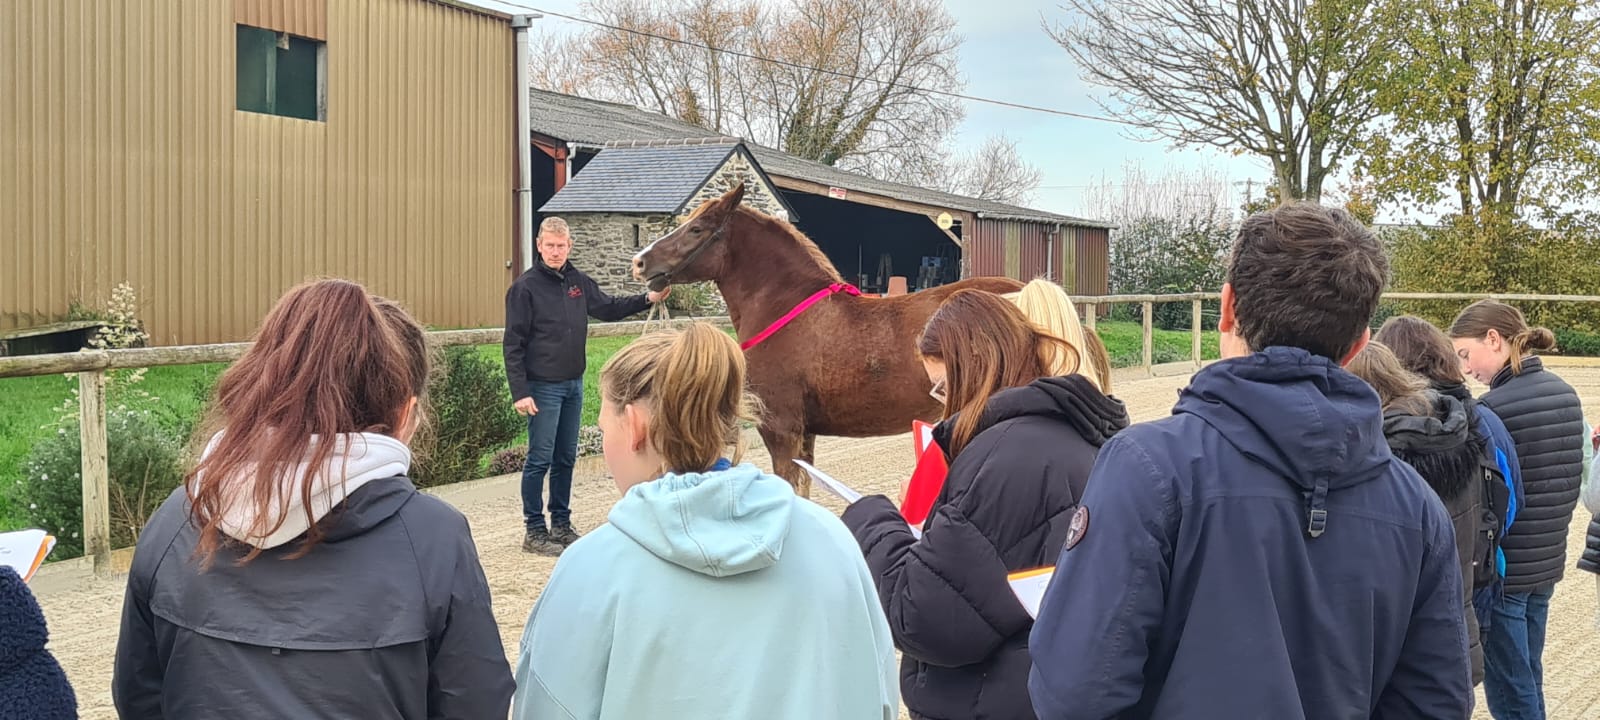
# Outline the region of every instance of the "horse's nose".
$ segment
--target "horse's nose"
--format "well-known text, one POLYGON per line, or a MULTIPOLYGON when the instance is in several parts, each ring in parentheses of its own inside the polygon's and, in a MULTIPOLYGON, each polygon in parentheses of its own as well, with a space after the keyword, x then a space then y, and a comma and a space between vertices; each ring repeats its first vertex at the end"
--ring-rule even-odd
POLYGON ((631 261, 632 273, 637 278, 642 278, 643 276, 644 263, 641 255, 635 255, 631 261))

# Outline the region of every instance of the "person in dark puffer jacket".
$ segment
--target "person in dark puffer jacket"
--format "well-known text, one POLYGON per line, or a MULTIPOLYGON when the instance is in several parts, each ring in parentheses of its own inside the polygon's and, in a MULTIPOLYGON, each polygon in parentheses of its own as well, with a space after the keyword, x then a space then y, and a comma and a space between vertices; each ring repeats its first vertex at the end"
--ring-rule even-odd
MULTIPOLYGON (((1577 564, 1578 569, 1596 574, 1597 595, 1600 595, 1600 462, 1593 461, 1593 455, 1600 454, 1600 427, 1595 427, 1588 442, 1590 461, 1587 480, 1583 488, 1582 499, 1584 506, 1592 516, 1587 526, 1585 548, 1577 564)), ((1596 614, 1596 627, 1600 629, 1600 614, 1596 614)))
POLYGON ((75 720, 78 716, 75 694, 62 669, 46 649, 48 630, 42 610, 21 577, 9 566, 0 566, 0 717, 36 720, 75 720))
POLYGON ((1355 357, 1345 368, 1371 385, 1377 393, 1384 413, 1383 434, 1394 456, 1412 466, 1444 504, 1454 526, 1456 547, 1463 580, 1463 615, 1467 624, 1474 685, 1483 682, 1483 654, 1470 581, 1480 558, 1476 542, 1482 511, 1484 438, 1473 431, 1465 406, 1454 398, 1429 389, 1429 382, 1406 369, 1389 348, 1374 340, 1355 357))
POLYGON ((1030 720, 1035 717, 1026 687, 1031 664, 1026 643, 1034 620, 1008 586, 1007 573, 1053 565, 1065 542, 1071 519, 1101 445, 1129 423, 1123 403, 1101 394, 1089 380, 1077 373, 1052 378, 1054 349, 1064 349, 1075 357, 1078 350, 1030 325, 1021 311, 996 295, 967 290, 951 295, 929 321, 918 345, 937 395, 946 402, 946 419, 935 428, 934 438, 950 460, 949 472, 919 541, 888 497, 866 497, 848 507, 842 518, 860 543, 877 586, 896 645, 902 650, 901 691, 912 717, 921 720, 1030 720))
POLYGON ((1496 720, 1545 717, 1542 658, 1551 594, 1564 573, 1568 530, 1579 495, 1583 450, 1581 402, 1572 387, 1547 369, 1530 351, 1555 349, 1554 333, 1545 328, 1529 328, 1520 309, 1487 299, 1473 304, 1458 314, 1449 332, 1465 371, 1491 387, 1480 401, 1503 420, 1516 444, 1525 490, 1525 502, 1502 544, 1507 563, 1504 596, 1496 603, 1485 648, 1486 666, 1485 697, 1496 720))

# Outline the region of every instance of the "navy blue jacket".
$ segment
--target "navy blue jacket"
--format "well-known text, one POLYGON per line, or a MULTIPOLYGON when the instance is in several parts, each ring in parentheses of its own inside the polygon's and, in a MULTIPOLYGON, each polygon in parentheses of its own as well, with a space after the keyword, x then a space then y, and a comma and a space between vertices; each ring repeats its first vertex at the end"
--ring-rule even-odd
POLYGON ((27 718, 31 720, 75 720, 78 716, 75 694, 61 667, 46 649, 48 634, 45 618, 36 600, 19 575, 9 566, 0 566, 0 718, 27 718))
POLYGON ((1204 368, 1181 395, 1172 417, 1127 428, 1109 441, 1098 455, 1082 504, 1088 512, 1087 530, 1063 551, 1031 636, 1030 694, 1039 718, 1367 718, 1466 719, 1473 703, 1461 577, 1450 518, 1440 500, 1411 467, 1393 457, 1383 434, 1380 402, 1369 385, 1328 361, 1297 349, 1278 347, 1204 368))

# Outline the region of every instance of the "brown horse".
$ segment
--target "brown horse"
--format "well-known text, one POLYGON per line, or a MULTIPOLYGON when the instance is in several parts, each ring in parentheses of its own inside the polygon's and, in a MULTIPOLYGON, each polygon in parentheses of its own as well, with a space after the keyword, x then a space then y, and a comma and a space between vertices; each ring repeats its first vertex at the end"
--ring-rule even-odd
MULTIPOLYGON (((1018 291, 1020 281, 986 276, 896 297, 880 298, 833 294, 824 298, 746 352, 751 388, 767 408, 759 430, 771 457, 775 473, 789 480, 803 494, 809 495, 809 479, 792 459, 812 460, 816 435, 863 437, 908 433, 912 419, 931 421, 941 416, 941 405, 930 396, 931 387, 916 351, 916 341, 928 318, 948 295, 965 287, 1000 293, 1018 291)), ((645 247, 633 260, 634 275, 655 291, 674 283, 714 281, 726 302, 741 344, 756 336, 815 293, 843 280, 819 247, 790 224, 740 205, 745 189, 743 184, 701 206, 679 227, 645 247)))

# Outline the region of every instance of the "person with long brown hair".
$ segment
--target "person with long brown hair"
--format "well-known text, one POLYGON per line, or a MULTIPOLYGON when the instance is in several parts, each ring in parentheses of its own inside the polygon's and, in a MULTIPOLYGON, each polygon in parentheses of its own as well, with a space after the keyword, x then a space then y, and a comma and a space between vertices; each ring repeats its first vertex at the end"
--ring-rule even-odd
POLYGON ((933 436, 949 460, 949 472, 918 539, 889 498, 878 494, 856 501, 843 513, 872 570, 897 646, 902 650, 901 691, 913 718, 1034 718, 1026 687, 1030 665, 1026 641, 1034 620, 1007 585, 1007 573, 1052 565, 1067 538, 1072 512, 1083 492, 1100 446, 1129 423, 1124 404, 1103 394, 1078 368, 1079 349, 1030 322, 1017 306, 997 295, 971 290, 952 293, 928 321, 916 347, 946 411, 933 436))
POLYGON ((249 350, 221 376, 200 438, 208 439, 199 460, 141 533, 130 571, 113 678, 113 698, 123 720, 200 717, 255 718, 373 718, 412 720, 445 717, 505 717, 514 688, 481 566, 464 516, 441 500, 418 492, 405 475, 413 459, 408 444, 422 423, 430 363, 423 330, 403 309, 346 280, 320 280, 293 288, 268 312, 249 350))
POLYGON ((1373 340, 1345 366, 1348 371, 1367 382, 1377 392, 1383 413, 1383 433, 1394 456, 1412 466, 1442 501, 1451 518, 1462 579, 1462 613, 1466 624, 1474 685, 1482 682, 1484 670, 1478 616, 1473 607, 1473 579, 1479 562, 1493 562, 1479 542, 1485 491, 1483 458, 1486 440, 1474 431, 1465 406, 1455 398, 1430 390, 1428 381, 1408 370, 1388 347, 1373 340))
POLYGON ((1502 420, 1495 412, 1477 401, 1466 385, 1461 362, 1448 335, 1426 320, 1408 314, 1387 319, 1373 338, 1391 349, 1401 364, 1427 381, 1434 392, 1454 398, 1466 408, 1470 425, 1485 441, 1485 462, 1492 470, 1494 486, 1486 488, 1484 521, 1475 533, 1482 544, 1489 548, 1492 556, 1474 566, 1474 576, 1462 579, 1476 590, 1474 602, 1481 633, 1486 635, 1491 625, 1491 610, 1504 590, 1505 555, 1500 543, 1515 521, 1517 513, 1525 501, 1521 471, 1514 441, 1502 420))
POLYGON ((738 344, 726 333, 704 322, 645 336, 614 354, 601 371, 599 420, 606 466, 622 495, 604 525, 585 535, 563 554, 529 618, 520 646, 515 720, 585 719, 590 720, 810 719, 895 720, 898 716, 893 646, 866 567, 843 526, 829 511, 796 495, 786 480, 741 461, 741 424, 758 415, 746 387, 746 364, 738 344))
POLYGON ((1546 368, 1534 352, 1555 350, 1555 335, 1545 327, 1530 327, 1519 309, 1497 301, 1483 300, 1468 306, 1455 319, 1448 332, 1465 371, 1490 387, 1480 401, 1502 419, 1516 446, 1524 489, 1524 502, 1501 545, 1507 558, 1503 594, 1494 606, 1485 649, 1486 662, 1485 697, 1492 713, 1499 719, 1544 717, 1542 656, 1551 595, 1565 572, 1568 529, 1579 497, 1583 460, 1584 426, 1580 399, 1571 386, 1546 368))

